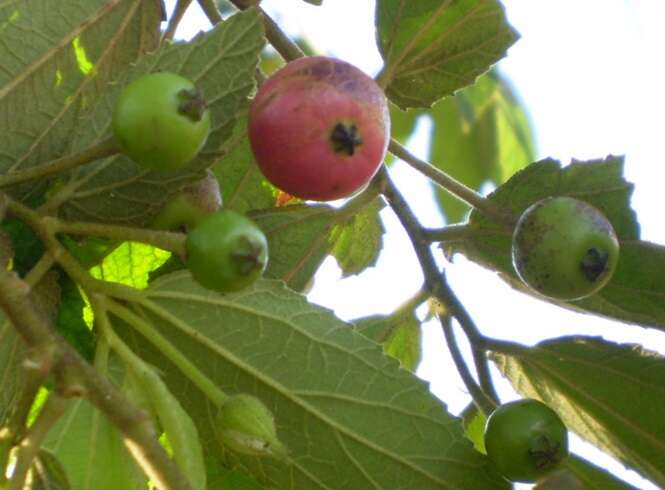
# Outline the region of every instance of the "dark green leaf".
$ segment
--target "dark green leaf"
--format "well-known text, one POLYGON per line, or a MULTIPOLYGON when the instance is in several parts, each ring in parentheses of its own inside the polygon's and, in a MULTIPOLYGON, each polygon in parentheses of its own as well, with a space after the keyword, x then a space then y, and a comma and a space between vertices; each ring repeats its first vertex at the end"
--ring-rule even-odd
POLYGON ((505 55, 506 50, 516 41, 518 35, 507 22, 502 5, 496 0, 420 0, 416 2, 408 0, 377 0, 376 12, 379 49, 386 64, 379 78, 387 89, 387 94, 391 101, 402 108, 429 107, 438 100, 471 83, 505 55))
MULTIPOLYGON (((363 488, 474 489, 508 488, 508 483, 490 474, 486 461, 464 437, 459 419, 446 413, 444 406, 430 394, 425 384, 382 353, 381 348, 338 320, 328 311, 307 303, 303 296, 287 289, 277 281, 262 280, 243 292, 221 295, 202 289, 193 282, 186 272, 162 277, 147 290, 135 310, 159 331, 173 347, 195 362, 200 371, 227 394, 246 393, 258 397, 274 414, 279 438, 289 450, 289 465, 272 458, 259 459, 225 452, 228 467, 244 467, 270 488, 332 488, 339 490, 363 488)), ((149 363, 159 366, 170 389, 180 400, 197 424, 205 449, 218 455, 222 451, 215 438, 214 416, 217 410, 169 360, 131 331, 123 331, 124 335, 149 363)))
POLYGON ((493 359, 500 370, 521 394, 542 400, 556 410, 569 428, 586 440, 617 458, 629 467, 661 486, 665 485, 665 420, 660 409, 665 402, 665 358, 636 345, 611 343, 602 339, 577 336, 561 338, 543 342, 531 349, 510 349, 511 354, 494 354, 493 359))
POLYGON ((30 227, 16 219, 5 219, 2 223, 2 227, 9 237, 11 241, 11 246, 13 250, 13 269, 21 276, 25 275, 37 262, 43 254, 44 248, 41 242, 30 227))
POLYGON ((61 288, 60 306, 56 320, 56 329, 86 360, 93 361, 96 340, 90 329, 84 319, 84 314, 85 302, 81 295, 79 288, 68 276, 61 274, 59 283, 61 288))

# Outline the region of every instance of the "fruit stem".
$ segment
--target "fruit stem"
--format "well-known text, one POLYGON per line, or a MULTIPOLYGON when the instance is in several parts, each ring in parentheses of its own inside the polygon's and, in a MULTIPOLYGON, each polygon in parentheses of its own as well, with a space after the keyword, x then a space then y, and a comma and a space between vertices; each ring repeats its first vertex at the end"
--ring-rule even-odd
POLYGON ((449 351, 463 382, 477 407, 487 416, 493 412, 497 405, 491 398, 487 396, 477 383, 471 374, 460 350, 456 340, 452 325, 451 317, 445 314, 437 315, 440 321, 449 351))
POLYGON ((181 233, 157 230, 153 230, 115 225, 110 225, 97 223, 79 222, 66 222, 54 217, 44 217, 41 221, 48 231, 52 234, 64 233, 74 235, 92 236, 119 241, 129 241, 149 244, 161 249, 170 251, 182 257, 185 253, 185 247, 186 235, 181 233))
POLYGON ((433 257, 429 242, 425 237, 421 226, 416 217, 395 185, 390 178, 386 168, 382 166, 375 180, 410 238, 425 277, 425 287, 446 309, 447 313, 456 319, 466 334, 471 344, 472 352, 481 388, 490 399, 498 403, 498 397, 491 380, 488 363, 483 346, 484 338, 472 319, 447 282, 444 269, 440 271, 433 257))
POLYGON ((187 9, 193 1, 191 0, 178 0, 174 8, 174 9, 162 38, 162 43, 166 41, 172 41, 174 37, 176 31, 181 21, 184 16, 187 9))
POLYGON ((223 19, 216 5, 214 0, 197 0, 202 10, 209 20, 213 26, 223 22, 223 19))
MULTIPOLYGON (((257 7, 263 19, 266 37, 275 49, 286 61, 291 61, 306 56, 299 46, 295 43, 285 34, 274 20, 261 8, 257 7)), ((257 0, 230 0, 232 4, 242 11, 255 6, 257 0)), ((198 0, 201 2, 206 0, 198 0)))
POLYGON ((116 154, 120 151, 114 139, 111 137, 107 139, 95 144, 80 152, 73 155, 69 155, 49 162, 45 164, 39 165, 21 170, 12 171, 0 176, 0 187, 5 187, 22 182, 39 178, 69 170, 96 160, 108 157, 116 154))
POLYGON ((199 122, 203 117, 204 113, 208 106, 207 102, 199 90, 182 90, 177 94, 180 101, 178 108, 178 113, 184 116, 193 122, 199 122))
MULTIPOLYGON (((180 351, 157 331, 154 326, 147 322, 124 306, 111 299, 106 299, 105 305, 109 312, 126 322, 152 344, 170 361, 216 406, 220 406, 229 397, 220 388, 180 351)), ((142 306, 158 315, 163 315, 163 312, 147 299, 143 298, 140 302, 142 306)))
POLYGON ((454 224, 436 229, 423 229, 423 237, 430 242, 455 242, 464 241, 474 236, 473 231, 469 225, 465 223, 461 224, 454 224))
POLYGON ((508 213, 503 209, 465 185, 429 163, 418 158, 395 140, 391 139, 388 149, 391 153, 423 174, 455 197, 475 208, 482 213, 507 226, 513 227, 516 221, 515 217, 508 213))

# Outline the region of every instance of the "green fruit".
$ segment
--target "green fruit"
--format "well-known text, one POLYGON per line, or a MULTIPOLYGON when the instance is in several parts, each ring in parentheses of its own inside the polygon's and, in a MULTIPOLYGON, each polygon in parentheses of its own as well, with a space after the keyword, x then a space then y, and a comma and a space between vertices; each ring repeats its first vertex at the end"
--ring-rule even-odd
POLYGON ((256 456, 271 456, 279 458, 285 456, 286 450, 278 438, 273 416, 269 409, 256 397, 244 394, 230 396, 221 406, 217 418, 217 436, 222 445, 236 452, 256 456))
POLYGON ((240 214, 227 210, 221 210, 207 217, 188 234, 186 241, 187 265, 194 279, 206 288, 222 292, 236 291, 247 287, 260 277, 266 266, 268 258, 267 241, 263 233, 254 222, 240 214))
POLYGON ((212 171, 207 170, 204 178, 186 186, 172 199, 171 198, 149 226, 154 229, 171 230, 180 228, 189 229, 195 226, 212 213, 218 211, 222 204, 222 197, 217 179, 212 171))
POLYGON ((190 81, 176 74, 164 72, 147 75, 131 82, 123 91, 116 103, 112 118, 112 125, 115 138, 124 153, 137 163, 153 170, 175 170, 191 161, 198 153, 204 144, 210 131, 210 115, 205 101, 190 81))
POLYGON ((556 412, 542 402, 532 399, 524 399, 500 405, 487 419, 484 436, 485 448, 489 459, 501 475, 512 482, 533 482, 559 467, 568 454, 568 440, 566 427, 556 412))
POLYGON ((512 244, 512 256, 515 269, 522 281, 533 290, 547 297, 563 300, 581 299, 598 291, 607 284, 615 271, 619 255, 619 243, 612 225, 600 211, 585 202, 569 197, 551 197, 537 202, 524 211, 515 228, 512 244))

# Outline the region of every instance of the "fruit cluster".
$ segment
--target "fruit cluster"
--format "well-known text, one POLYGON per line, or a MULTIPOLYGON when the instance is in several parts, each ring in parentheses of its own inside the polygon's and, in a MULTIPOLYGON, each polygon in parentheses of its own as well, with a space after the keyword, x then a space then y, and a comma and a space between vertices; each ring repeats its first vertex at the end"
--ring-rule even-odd
MULTIPOLYGON (((347 197, 365 187, 377 171, 386 154, 390 131, 390 122, 387 101, 381 88, 369 77, 355 67, 343 61, 324 57, 308 57, 291 62, 268 79, 256 94, 249 115, 249 137, 256 160, 265 177, 280 190, 298 198, 324 201, 347 197)), ((162 72, 145 75, 127 85, 116 102, 112 122, 113 134, 120 149, 136 163, 151 171, 172 171, 182 168, 194 159, 206 142, 211 127, 210 112, 202 93, 196 89, 193 83, 177 74, 162 72)), ((260 229, 248 218, 228 210, 219 210, 221 198, 209 175, 206 180, 184 189, 155 219, 153 227, 163 229, 182 227, 190 228, 186 241, 187 264, 194 279, 207 288, 223 292, 239 290, 250 285, 261 275, 267 265, 267 241, 260 229)))
MULTIPOLYGON (((301 199, 326 201, 347 197, 363 189, 378 170, 386 154, 390 131, 388 104, 381 88, 370 78, 347 62, 324 57, 309 57, 293 61, 270 77, 259 89, 250 107, 248 135, 256 162, 266 178, 282 192, 301 199)), ((569 301, 583 299, 603 288, 611 278, 618 263, 619 243, 614 228, 602 212, 587 203, 571 197, 548 197, 529 206, 518 220, 512 235, 512 261, 518 277, 533 291, 553 299, 569 301)), ((194 159, 205 143, 211 126, 208 107, 201 93, 186 79, 171 73, 152 73, 129 84, 119 98, 113 116, 113 134, 125 154, 150 170, 176 170, 194 159)), ((217 179, 211 173, 204 180, 185 189, 152 224, 158 228, 186 227, 189 231, 186 240, 187 264, 194 279, 207 288, 224 292, 241 290, 262 275, 268 261, 267 240, 256 224, 244 216, 221 208, 217 179)), ((501 405, 487 420, 485 435, 486 454, 499 472, 510 481, 532 482, 559 467, 568 453, 567 430, 560 418, 548 405, 528 399, 501 405)), ((249 396, 232 398, 222 412, 225 430, 219 435, 227 446, 247 453, 247 440, 255 441, 252 452, 278 446, 274 434, 274 425, 263 406, 249 396)))

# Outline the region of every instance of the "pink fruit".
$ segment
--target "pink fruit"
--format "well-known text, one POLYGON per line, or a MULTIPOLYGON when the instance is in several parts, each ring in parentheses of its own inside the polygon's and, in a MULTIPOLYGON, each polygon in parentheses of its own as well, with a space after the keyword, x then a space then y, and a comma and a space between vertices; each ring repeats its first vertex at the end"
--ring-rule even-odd
POLYGON ((291 62, 268 79, 259 90, 250 108, 249 121, 249 137, 256 160, 266 178, 281 190, 302 199, 325 201, 346 197, 364 187, 377 171, 385 156, 389 140, 390 126, 388 106, 384 93, 374 81, 357 68, 343 61, 325 57, 306 57, 291 62))

